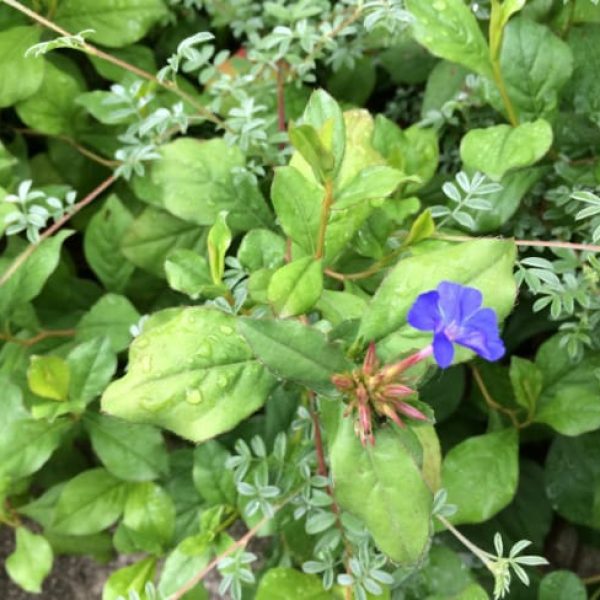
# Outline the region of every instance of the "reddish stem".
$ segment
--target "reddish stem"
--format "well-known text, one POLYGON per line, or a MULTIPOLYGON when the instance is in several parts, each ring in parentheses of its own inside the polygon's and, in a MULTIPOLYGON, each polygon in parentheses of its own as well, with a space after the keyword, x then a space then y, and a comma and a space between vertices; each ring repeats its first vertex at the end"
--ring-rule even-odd
POLYGON ((33 253, 43 241, 51 236, 63 226, 71 217, 93 201, 116 181, 117 177, 115 175, 111 175, 102 182, 91 192, 79 202, 74 205, 71 211, 67 213, 42 233, 38 242, 30 245, 20 254, 16 258, 7 270, 0 276, 0 287, 6 283, 14 274, 18 269, 33 253))
MULTIPOLYGON (((277 64, 276 80, 277 86, 277 104, 278 126, 278 130, 281 132, 285 132, 287 128, 286 127, 285 102, 285 82, 283 68, 284 70, 283 61, 279 60, 277 64)), ((279 148, 283 150, 285 148, 285 144, 281 143, 279 148)))

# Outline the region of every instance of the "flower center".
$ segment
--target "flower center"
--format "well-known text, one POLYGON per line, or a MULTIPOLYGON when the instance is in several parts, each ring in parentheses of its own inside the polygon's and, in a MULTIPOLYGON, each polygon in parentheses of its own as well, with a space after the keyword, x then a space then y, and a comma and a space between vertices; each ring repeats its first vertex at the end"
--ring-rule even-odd
POLYGON ((451 341, 455 341, 456 337, 460 334, 461 328, 459 324, 453 321, 449 324, 445 326, 443 330, 447 338, 451 341))

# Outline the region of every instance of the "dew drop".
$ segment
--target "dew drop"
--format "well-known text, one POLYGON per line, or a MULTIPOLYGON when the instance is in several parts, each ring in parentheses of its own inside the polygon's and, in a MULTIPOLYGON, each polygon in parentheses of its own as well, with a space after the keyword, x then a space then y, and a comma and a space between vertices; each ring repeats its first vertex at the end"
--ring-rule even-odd
POLYGON ((189 389, 186 391, 185 400, 190 404, 195 405, 200 404, 203 400, 202 392, 198 389, 189 389))
POLYGON ((150 355, 146 355, 142 357, 141 362, 142 369, 145 373, 149 373, 151 371, 152 367, 152 359, 150 355))
POLYGON ((211 356, 212 352, 212 347, 208 344, 204 344, 199 347, 196 353, 198 356, 206 358, 211 356))
POLYGON ((147 397, 142 399, 141 402, 142 407, 146 410, 154 413, 164 409, 171 401, 171 399, 157 396, 158 397, 147 397))
POLYGON ((219 327, 219 328, 222 333, 226 335, 231 335, 234 331, 232 327, 224 325, 223 325, 219 327))
POLYGON ((223 375, 219 377, 217 381, 217 385, 222 389, 226 388, 229 382, 228 378, 225 376, 223 375))

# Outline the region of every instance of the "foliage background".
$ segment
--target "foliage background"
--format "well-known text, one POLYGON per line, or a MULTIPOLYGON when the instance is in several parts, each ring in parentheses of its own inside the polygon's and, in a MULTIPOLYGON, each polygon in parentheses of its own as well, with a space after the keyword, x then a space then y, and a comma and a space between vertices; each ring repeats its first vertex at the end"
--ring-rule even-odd
POLYGON ((7 0, 0 4, 0 209, 4 236, 0 268, 0 378, 0 521, 14 530, 16 549, 4 564, 10 577, 29 592, 39 592, 57 554, 86 554, 103 561, 115 553, 132 556, 133 565, 115 572, 104 585, 103 600, 131 597, 204 598, 203 573, 218 566, 224 592, 243 598, 367 598, 484 598, 502 591, 508 567, 491 550, 495 531, 508 548, 526 538, 551 566, 528 569, 531 585, 512 582, 509 598, 597 598, 600 393, 598 259, 600 233, 599 124, 600 7, 592 0, 471 1, 453 0, 298 1, 7 0), (417 296, 446 279, 477 287, 502 320, 508 356, 490 365, 461 350, 454 367, 442 372, 432 365, 410 373, 420 397, 412 399, 436 425, 411 423, 406 431, 381 423, 373 450, 361 448, 330 379, 360 363, 369 341, 376 341, 379 360, 389 364, 430 341, 405 325, 406 313, 417 296), (263 563, 254 573, 246 542, 257 534, 271 540, 263 563), (226 531, 241 518, 250 532, 235 542, 226 531), (447 529, 459 525, 476 560, 447 529), (451 516, 442 505, 444 498, 458 509, 451 516))

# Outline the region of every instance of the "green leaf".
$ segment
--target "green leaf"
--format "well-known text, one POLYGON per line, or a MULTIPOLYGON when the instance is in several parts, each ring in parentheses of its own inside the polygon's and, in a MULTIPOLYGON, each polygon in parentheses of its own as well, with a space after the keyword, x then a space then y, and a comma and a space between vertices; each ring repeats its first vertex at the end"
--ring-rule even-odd
POLYGON ((390 195, 397 189, 399 185, 410 179, 406 175, 397 169, 383 165, 374 165, 361 170, 356 175, 351 181, 335 194, 333 212, 346 210, 361 202, 370 208, 368 200, 381 200, 390 195))
POLYGON ((509 374, 516 402, 528 411, 528 414, 533 414, 539 397, 542 390, 542 373, 538 367, 531 361, 514 356, 512 356, 510 366, 509 374))
POLYGON ((352 293, 341 291, 324 290, 315 308, 322 313, 322 316, 336 326, 344 321, 356 319, 360 319, 364 313, 367 305, 366 300, 352 293))
POLYGON ((335 162, 334 175, 338 172, 345 154, 346 140, 345 124, 341 109, 334 98, 322 89, 319 89, 312 92, 303 114, 303 122, 311 126, 319 132, 326 149, 332 154, 335 162))
POLYGON ((125 257, 135 265, 160 277, 165 277, 164 264, 167 257, 173 250, 182 248, 199 251, 204 251, 206 243, 206 233, 205 229, 181 220, 164 211, 151 207, 143 211, 130 225, 121 239, 121 251, 125 257))
POLYGON ((115 477, 102 467, 83 472, 67 482, 62 491, 58 500, 51 529, 59 533, 74 535, 84 535, 96 533, 112 525, 120 516, 123 510, 127 488, 125 483, 115 477))
POLYGON ((30 365, 27 372, 28 385, 32 392, 42 397, 60 401, 66 400, 68 396, 70 380, 70 373, 69 364, 63 359, 57 356, 37 356, 33 355, 31 359, 30 365))
POLYGON ((84 423, 89 434, 93 449, 104 465, 112 474, 121 479, 135 482, 153 480, 165 475, 168 471, 168 454, 161 433, 156 429, 148 425, 128 423, 108 416, 98 415, 88 412, 84 418, 84 423))
POLYGON ((120 598, 127 598, 130 592, 136 592, 140 595, 144 593, 145 583, 153 581, 155 575, 157 558, 152 557, 147 557, 133 564, 114 571, 110 576, 106 582, 103 589, 102 600, 117 600, 120 598))
POLYGON ((110 414, 129 420, 158 425, 197 442, 210 438, 230 429, 263 405, 275 383, 274 379, 254 357, 250 348, 241 336, 235 334, 236 322, 234 318, 217 310, 200 307, 164 310, 165 318, 153 326, 147 328, 132 342, 127 375, 109 385, 102 399, 102 408, 110 414))
POLYGON ((327 87, 330 93, 342 102, 347 102, 355 106, 365 106, 373 91, 377 82, 377 75, 376 68, 370 56, 357 57, 353 62, 352 66, 345 64, 340 65, 334 72, 328 73, 327 80, 327 87))
POLYGON ((218 137, 204 142, 190 138, 181 138, 160 147, 161 158, 153 162, 148 176, 134 179, 134 189, 141 199, 162 208, 186 222, 201 225, 213 225, 221 211, 228 211, 228 223, 233 230, 242 231, 271 225, 271 214, 257 186, 250 177, 232 172, 245 166, 244 156, 239 147, 229 145, 218 137))
POLYGON ((558 570, 545 575, 540 583, 538 595, 538 600, 586 600, 588 598, 585 585, 582 581, 575 573, 565 570, 558 570))
POLYGON ((158 485, 152 482, 145 482, 133 485, 128 492, 124 510, 123 524, 127 527, 137 547, 147 552, 160 555, 170 543, 173 537, 175 521, 175 508, 170 496, 158 485))
POLYGON ((308 179, 298 170, 292 166, 276 168, 271 191, 271 197, 277 216, 286 235, 299 245, 306 254, 314 254, 316 250, 316 242, 321 210, 321 204, 325 194, 324 188, 317 183, 308 179))
POLYGON ((354 433, 354 425, 351 419, 343 418, 330 449, 331 467, 336 499, 341 507, 363 520, 379 549, 395 562, 405 566, 414 565, 422 559, 429 546, 431 534, 430 514, 432 503, 432 495, 411 453, 403 443, 396 431, 390 427, 378 431, 375 445, 363 447, 354 433))
MULTIPOLYGON (((586 24, 573 30, 568 39, 568 43, 573 53, 574 63, 573 75, 567 88, 575 109, 576 113, 584 115, 595 114, 600 110, 600 81, 597 75, 600 62, 600 49, 598 43, 600 36, 600 24, 586 24)), ((600 14, 598 6, 593 9, 600 14)))
POLYGON ((268 290, 268 299, 281 319, 302 314, 311 309, 319 299, 323 288, 323 281, 322 262, 309 256, 293 261, 277 270, 270 279, 268 290))
POLYGON ((408 176, 415 176, 418 180, 406 185, 405 194, 408 195, 423 187, 433 176, 436 172, 439 160, 438 137, 435 130, 421 127, 416 125, 403 130, 395 123, 382 115, 377 115, 372 140, 373 147, 386 159, 390 166, 400 170, 408 176))
POLYGON ((35 420, 24 417, 17 418, 4 424, 0 438, 0 476, 16 479, 22 478, 34 473, 45 464, 60 443, 64 433, 70 428, 71 423, 60 420, 49 423, 44 420, 35 420))
POLYGON ((406 315, 419 294, 435 289, 441 281, 446 280, 477 288, 483 293, 484 305, 495 309, 500 319, 505 318, 511 310, 516 293, 513 271, 515 247, 511 241, 491 240, 478 240, 454 246, 444 246, 440 249, 416 255, 401 261, 391 270, 373 297, 363 317, 359 334, 365 340, 384 340, 383 346, 378 346, 382 358, 413 348, 420 348, 431 340, 430 335, 420 333, 406 325, 406 315))
POLYGON ((100 395, 115 373, 117 366, 117 358, 111 347, 109 337, 98 337, 78 345, 67 355, 67 360, 70 370, 70 381, 69 396, 72 401, 86 405, 100 395))
POLYGON ((212 505, 223 504, 235 505, 236 499, 236 490, 231 471, 226 468, 225 463, 230 454, 222 445, 215 441, 209 440, 197 447, 194 452, 193 479, 195 487, 202 497, 212 505))
POLYGON ((223 211, 219 213, 214 224, 209 231, 207 241, 210 271, 213 283, 220 286, 225 269, 225 256, 232 240, 232 235, 227 223, 227 211, 223 211))
POLYGON ((549 123, 543 119, 539 119, 535 122, 522 124, 516 127, 508 125, 498 125, 482 129, 472 129, 463 137, 460 147, 461 158, 467 167, 483 172, 494 180, 500 180, 509 170, 529 166, 540 160, 551 147, 553 138, 552 129, 549 123))
MULTIPOLYGON (((346 134, 346 147, 342 163, 335 179, 335 196, 355 179, 359 172, 369 167, 385 165, 386 161, 374 147, 373 142, 375 123, 370 113, 364 110, 356 109, 344 112, 343 116, 346 134)), ((290 164, 294 164, 294 156, 290 164)))
POLYGON ((52 569, 53 559, 53 551, 45 537, 33 533, 23 527, 17 527, 16 532, 16 547, 13 553, 8 556, 5 563, 5 568, 11 579, 27 592, 40 594, 43 581, 52 569))
MULTIPOLYGON (((573 58, 570 48, 546 26, 537 23, 525 17, 519 17, 512 20, 505 29, 500 61, 501 70, 507 92, 522 121, 528 121, 541 117, 550 117, 558 109, 559 92, 570 79, 573 69, 573 58)), ((490 82, 485 90, 496 110, 503 110, 502 100, 498 91, 490 82)))
POLYGON ((82 110, 74 103, 74 98, 85 90, 85 82, 76 65, 64 56, 52 56, 46 63, 42 82, 36 94, 18 103, 16 109, 20 119, 29 127, 48 135, 72 134, 78 121, 78 117, 82 110))
POLYGON ((427 562, 424 566, 412 580, 413 586, 407 585, 409 589, 408 596, 414 598, 410 591, 428 600, 488 600, 488 595, 480 588, 483 595, 467 595, 467 591, 474 582, 474 578, 467 565, 458 553, 443 545, 432 545, 427 562))
POLYGON ((495 232, 511 218, 519 207, 522 199, 535 183, 539 181, 546 171, 546 167, 533 167, 508 173, 500 181, 502 189, 485 196, 492 206, 491 210, 484 211, 466 208, 466 211, 470 213, 475 222, 475 231, 482 233, 495 232))
POLYGON ((518 439, 514 428, 468 438, 451 449, 445 457, 442 466, 442 487, 446 489, 448 494, 448 503, 456 505, 458 511, 448 519, 454 524, 475 523, 484 522, 510 503, 516 491, 518 476, 518 439))
POLYGON ((600 440, 597 433, 590 433, 570 438, 558 436, 553 441, 549 451, 545 465, 546 494, 554 509, 569 521, 577 524, 600 529, 600 506, 598 492, 600 488, 600 440))
POLYGON ((215 285, 211 276, 208 261, 193 250, 183 249, 176 249, 168 255, 164 265, 168 283, 171 288, 186 294, 193 299, 197 299, 202 296, 207 297, 213 297, 223 291, 223 287, 215 285))
POLYGON ((255 319, 243 318, 238 321, 238 329, 248 342, 258 359, 273 372, 276 377, 291 380, 323 393, 331 393, 334 389, 330 379, 333 374, 352 370, 352 365, 344 356, 340 348, 328 342, 324 334, 314 328, 294 320, 255 319))
POLYGON ((295 600, 334 600, 336 596, 334 596, 332 592, 323 590, 323 585, 319 577, 306 574, 291 568, 281 567, 276 567, 268 570, 263 576, 260 581, 256 595, 255 600, 289 600, 293 598, 295 600))
MULTIPOLYGON (((175 593, 185 584, 200 572, 208 563, 211 557, 210 548, 210 540, 203 534, 185 538, 167 557, 161 575, 158 589, 165 597, 175 593)), ((208 600, 208 596, 200 583, 193 588, 191 600, 208 600)))
POLYGON ((161 0, 98 0, 61 0, 54 17, 56 23, 71 33, 75 33, 89 29, 94 30, 85 38, 108 47, 122 47, 140 40, 156 24, 168 16, 167 8, 161 0))
MULTIPOLYGON (((59 262, 61 248, 65 239, 74 232, 64 230, 41 242, 33 252, 4 284, 0 288, 0 316, 6 317, 14 308, 35 298, 41 291, 48 278, 55 270, 59 262)), ((5 273, 12 263, 15 257, 5 255, 0 260, 0 273, 5 273)))
POLYGON ((0 55, 3 59, 0 63, 0 79, 3 83, 0 92, 0 108, 4 108, 12 105, 21 100, 31 97, 41 86, 44 75, 45 60, 40 58, 25 57, 26 51, 38 42, 42 32, 38 26, 18 26, 0 31, 0 55))
POLYGON ((282 265, 285 260, 286 242, 281 236, 269 230, 259 229, 254 229, 246 234, 242 240, 238 249, 237 257, 242 265, 252 272, 262 268, 276 268, 282 265))
POLYGON ((474 15, 462 0, 406 0, 405 4, 407 8, 415 18, 412 28, 414 38, 434 55, 465 66, 485 77, 492 77, 492 69, 487 44, 474 15))
POLYGON ((470 72, 465 68, 453 62, 447 61, 439 61, 429 75, 421 108, 421 116, 425 117, 432 112, 436 113, 441 111, 445 103, 454 99, 457 94, 464 88, 466 76, 470 72))
POLYGON ((435 231, 435 223, 429 210, 424 210, 415 220, 412 225, 407 236, 403 242, 403 246, 408 247, 432 236, 435 231))
POLYGON ((591 352, 581 361, 576 364, 572 363, 568 354, 560 345, 560 336, 553 336, 539 348, 536 358, 536 365, 541 371, 543 379, 543 387, 534 421, 549 425, 561 434, 573 436, 598 429, 600 425, 600 407, 598 403, 598 393, 600 389, 597 373, 600 366, 600 352, 591 352))
POLYGON ((96 302, 92 308, 82 318, 78 323, 76 339, 84 341, 103 336, 107 336, 113 351, 118 352, 124 350, 129 344, 131 338, 130 327, 139 321, 140 316, 135 308, 126 297, 115 294, 106 294, 96 302))
POLYGON ((315 128, 308 124, 296 126, 292 124, 288 129, 288 133, 291 143, 300 153, 306 162, 310 165, 315 177, 319 182, 323 183, 330 178, 333 173, 335 166, 335 160, 333 154, 324 147, 315 128))
POLYGON ((134 265, 125 258, 120 249, 120 242, 133 221, 132 215, 117 196, 113 194, 106 201, 89 222, 84 232, 84 251, 86 260, 94 272, 109 291, 122 292, 134 271, 134 265))

